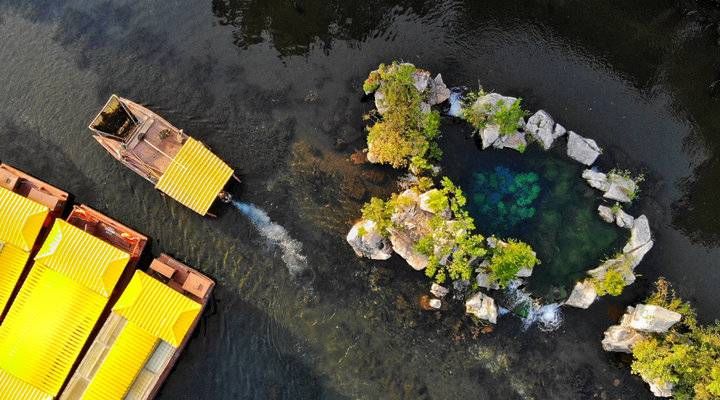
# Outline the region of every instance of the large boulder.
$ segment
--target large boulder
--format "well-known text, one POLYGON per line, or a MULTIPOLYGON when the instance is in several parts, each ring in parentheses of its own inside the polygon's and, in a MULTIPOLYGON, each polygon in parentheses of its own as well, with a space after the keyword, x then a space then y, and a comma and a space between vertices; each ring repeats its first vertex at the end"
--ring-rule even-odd
POLYGON ((548 150, 552 145, 555 138, 553 134, 555 125, 554 121, 550 114, 543 110, 539 110, 529 118, 524 127, 525 132, 529 134, 538 142, 542 145, 543 149, 548 150))
POLYGON ((608 176, 609 187, 606 190, 603 196, 608 199, 626 203, 630 203, 634 197, 637 190, 637 184, 632 178, 613 173, 611 172, 608 176))
POLYGON ((385 260, 390 258, 393 252, 393 248, 387 238, 383 237, 377 230, 376 222, 369 220, 363 220, 353 225, 346 238, 347 242, 351 245, 356 254, 360 257, 364 257, 377 260, 385 260))
POLYGON ((594 302, 597 297, 597 293, 595 287, 589 280, 586 280, 581 282, 577 282, 568 299, 563 303, 566 305, 578 308, 586 309, 594 302))
POLYGON ((637 266, 654 245, 648 219, 644 214, 634 220, 631 230, 631 236, 629 240, 623 248, 623 253, 633 258, 632 259, 633 268, 637 266))
POLYGON ((624 210, 620 209, 615 212, 616 225, 622 228, 631 229, 634 224, 635 218, 624 211, 624 210))
POLYGON ((402 231, 393 229, 391 230, 390 241, 394 251, 404 259, 414 270, 422 270, 426 268, 429 262, 428 257, 416 250, 414 245, 418 242, 412 236, 405 231, 402 231))
POLYGON ((527 146, 527 142, 525 139, 525 133, 520 131, 510 134, 501 135, 498 139, 493 142, 493 147, 500 149, 506 148, 510 148, 516 150, 520 152, 524 152, 527 146))
POLYGON ((636 343, 644 338, 643 335, 634 329, 628 326, 619 325, 615 325, 609 327, 605 332, 602 342, 602 346, 605 351, 614 352, 621 352, 631 354, 632 352, 632 348, 636 343))
POLYGON ((498 312, 497 307, 493 298, 482 293, 483 292, 478 292, 466 301, 466 313, 473 315, 480 319, 488 321, 494 324, 497 322, 497 316, 498 312))
POLYGON ((593 164, 597 158, 602 152, 602 150, 593 139, 585 138, 572 131, 571 130, 568 134, 567 156, 581 163, 589 166, 593 164))
POLYGON ((485 149, 489 147, 495 143, 499 139, 500 135, 500 126, 495 124, 489 124, 484 128, 479 131, 479 134, 481 138, 482 144, 482 148, 485 149))
POLYGON ((640 304, 635 307, 630 316, 629 326, 634 329, 644 332, 659 333, 667 332, 673 325, 681 320, 682 315, 678 313, 659 306, 640 304))
POLYGON ((622 276, 626 286, 632 284, 637 279, 633 271, 632 259, 629 259, 627 255, 623 254, 615 258, 604 261, 599 267, 592 269, 587 272, 590 276, 599 281, 603 280, 608 271, 615 270, 619 272, 622 276))
POLYGON ((599 205, 598 208, 598 213, 599 215, 605 222, 612 223, 614 222, 615 218, 613 211, 611 208, 604 205, 599 205))
POLYGON ((442 103, 450 98, 451 92, 443 82, 441 74, 438 74, 434 79, 429 82, 430 90, 428 97, 428 102, 430 105, 434 105, 442 103))
MULTIPOLYGON (((421 210, 434 214, 435 212, 430 205, 430 199, 435 195, 440 192, 438 189, 431 189, 419 195, 419 206, 421 210)), ((438 210, 438 212, 442 213, 446 210, 438 210)))
POLYGON ((648 383, 650 389, 653 394, 657 397, 663 397, 665 398, 674 396, 672 390, 674 386, 672 383, 667 382, 663 382, 656 380, 650 380, 645 378, 641 376, 646 383, 648 383))
POLYGON ((593 169, 587 169, 583 171, 582 176, 588 183, 592 187, 596 189, 600 190, 604 192, 610 188, 610 183, 606 174, 597 171, 593 169))

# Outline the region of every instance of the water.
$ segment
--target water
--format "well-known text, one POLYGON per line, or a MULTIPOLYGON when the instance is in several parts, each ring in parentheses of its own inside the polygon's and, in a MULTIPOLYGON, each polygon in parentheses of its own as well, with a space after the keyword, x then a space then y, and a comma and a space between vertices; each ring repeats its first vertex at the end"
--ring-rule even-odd
MULTIPOLYGON (((678 12, 670 1, 429 1, 415 0, 360 2, 305 0, 247 0, 112 2, 97 0, 0 0, 0 158, 66 189, 82 201, 152 237, 151 252, 169 252, 218 280, 213 303, 163 390, 160 399, 521 399, 651 398, 647 390, 618 358, 603 353, 599 344, 604 329, 615 321, 623 307, 642 298, 653 279, 662 274, 677 284, 681 294, 695 302, 704 319, 720 318, 717 259, 720 255, 720 208, 715 206, 720 117, 718 103, 705 89, 717 76, 720 52, 706 23, 678 12), (521 320, 504 316, 493 334, 480 334, 456 307, 439 314, 421 311, 418 298, 427 292, 428 281, 396 258, 383 263, 357 259, 343 238, 368 196, 388 197, 398 173, 382 167, 351 164, 350 155, 364 146, 363 114, 372 106, 361 97, 361 82, 370 69, 396 57, 441 73, 448 85, 483 88, 521 97, 529 109, 545 108, 563 125, 597 140, 606 150, 600 161, 603 170, 616 166, 644 172, 648 178, 639 202, 628 211, 648 214, 657 242, 639 268, 640 279, 621 298, 603 299, 588 310, 563 309, 563 325, 553 332, 541 332, 536 323, 523 332, 521 320), (290 274, 280 252, 267 251, 269 243, 245 217, 230 207, 218 210, 218 220, 203 219, 169 199, 115 161, 90 139, 87 123, 112 92, 142 102, 206 144, 236 169, 245 184, 235 197, 258 206, 300 243, 313 273, 312 296, 290 274)), ((477 150, 466 129, 448 119, 443 121, 445 159, 460 174, 465 161, 490 155, 477 150)), ((510 158, 509 151, 493 157, 510 158)))

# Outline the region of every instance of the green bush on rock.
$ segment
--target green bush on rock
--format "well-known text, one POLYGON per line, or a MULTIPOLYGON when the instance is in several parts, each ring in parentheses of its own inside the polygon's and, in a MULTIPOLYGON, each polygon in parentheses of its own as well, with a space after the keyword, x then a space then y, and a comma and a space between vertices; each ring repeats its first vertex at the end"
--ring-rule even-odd
POLYGON ((720 398, 720 327, 720 323, 716 321, 713 325, 703 327, 698 325, 695 312, 689 304, 678 298, 667 282, 661 278, 656 284, 656 290, 646 302, 678 312, 683 315, 681 322, 675 325, 666 333, 649 336, 635 344, 632 349, 633 358, 632 371, 651 381, 673 384, 673 395, 676 400, 707 400, 720 398))
POLYGON ((510 238, 505 244, 498 244, 494 250, 488 268, 490 275, 490 279, 498 284, 501 288, 505 288, 518 274, 522 269, 531 269, 535 266, 540 263, 535 253, 528 244, 510 238))
POLYGON ((603 296, 607 294, 614 296, 619 296, 623 291, 626 284, 622 274, 617 270, 612 269, 608 271, 602 279, 591 278, 590 282, 593 284, 598 295, 603 296))
MULTIPOLYGON (((491 99, 487 99, 487 95, 481 88, 480 91, 468 93, 463 101, 463 105, 461 111, 462 118, 472 125, 477 131, 481 131, 491 124, 499 125, 500 134, 507 135, 516 132, 520 120, 528 113, 521 108, 521 103, 522 99, 517 99, 511 103, 502 98, 497 100, 496 102, 491 99)), ((495 94, 489 96, 495 95, 501 97, 495 94)))
POLYGON ((365 92, 370 93, 377 90, 381 94, 382 116, 373 113, 375 122, 368 130, 368 158, 373 162, 388 164, 396 168, 411 166, 417 171, 429 170, 433 161, 441 157, 441 152, 436 143, 440 133, 440 115, 438 111, 422 112, 421 103, 426 99, 427 93, 421 92, 414 86, 413 75, 419 70, 411 64, 394 62, 389 65, 381 64, 377 70, 371 72, 363 85, 365 92))

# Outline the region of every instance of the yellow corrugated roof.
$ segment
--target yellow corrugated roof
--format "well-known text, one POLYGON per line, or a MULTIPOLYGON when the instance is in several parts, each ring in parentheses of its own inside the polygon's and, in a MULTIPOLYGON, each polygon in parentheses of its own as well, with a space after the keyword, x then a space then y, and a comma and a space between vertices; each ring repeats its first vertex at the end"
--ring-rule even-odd
POLYGON ((52 396, 46 393, 0 369, 0 400, 51 400, 52 396))
POLYGON ((233 174, 233 170, 200 142, 189 138, 175 157, 168 168, 156 183, 156 188, 193 210, 202 215, 206 214, 220 192, 233 174))
MULTIPOLYGON (((21 289, 0 329, 0 368, 40 390, 55 396, 63 383, 107 302, 107 298, 60 273, 36 263, 21 289)), ((0 392, 5 393, 10 387, 0 387, 0 392)))
POLYGON ((24 250, 31 251, 39 233, 50 210, 45 206, 0 186, 0 241, 12 244, 24 250))
POLYGON ((6 307, 12 293, 18 283, 18 280, 26 265, 30 255, 29 253, 11 244, 5 244, 0 250, 0 313, 6 307))
POLYGON ((114 306, 113 311, 150 333, 177 347, 181 343, 201 309, 201 305, 141 271, 136 271, 130 283, 114 306))
POLYGON ((106 297, 110 295, 130 258, 129 254, 74 226, 64 220, 56 220, 47 238, 35 258, 36 262, 44 265, 67 276, 74 281, 87 287, 106 297))
POLYGON ((129 321, 123 328, 82 396, 83 400, 118 400, 123 399, 136 377, 152 354, 159 339, 129 321))

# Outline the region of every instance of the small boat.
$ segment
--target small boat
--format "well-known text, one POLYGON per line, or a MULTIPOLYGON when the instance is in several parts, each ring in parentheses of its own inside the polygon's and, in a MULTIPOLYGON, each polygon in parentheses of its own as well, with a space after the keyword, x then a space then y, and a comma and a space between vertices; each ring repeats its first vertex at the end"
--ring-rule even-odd
POLYGON ((134 102, 113 94, 89 126, 95 139, 118 161, 152 183, 157 189, 202 215, 211 215, 208 210, 217 199, 227 203, 233 199, 224 189, 232 176, 237 180, 232 169, 200 142, 192 138, 149 109, 134 102))
POLYGON ((148 272, 136 271, 129 284, 113 307, 112 311, 60 397, 61 400, 100 399, 126 399, 145 400, 154 398, 180 356, 200 318, 213 290, 214 282, 194 269, 162 253, 159 258, 152 261, 148 272))
POLYGON ((60 217, 68 200, 67 193, 6 164, 0 164, 0 322, 7 307, 10 303, 25 271, 27 266, 42 242, 44 237, 55 218, 60 217))

